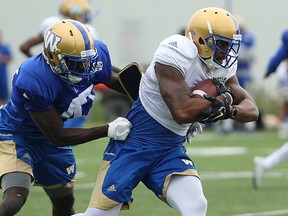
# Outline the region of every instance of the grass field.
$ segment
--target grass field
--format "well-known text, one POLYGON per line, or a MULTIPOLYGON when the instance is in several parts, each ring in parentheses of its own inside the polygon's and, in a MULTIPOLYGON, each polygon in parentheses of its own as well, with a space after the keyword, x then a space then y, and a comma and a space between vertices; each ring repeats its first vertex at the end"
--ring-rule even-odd
MULTIPOLYGON (((208 216, 239 216, 288 215, 288 187, 287 180, 288 174, 287 163, 282 164, 270 171, 264 180, 262 186, 259 190, 254 190, 251 185, 252 165, 252 160, 255 155, 267 155, 282 145, 286 140, 279 139, 276 132, 257 132, 252 134, 236 132, 225 136, 211 131, 204 131, 204 133, 194 138, 193 144, 187 145, 188 153, 196 164, 203 181, 204 192, 208 200, 208 216)), ((88 204, 102 154, 108 139, 102 139, 97 141, 91 142, 87 145, 78 146, 74 148, 78 164, 78 178, 75 187, 76 204, 75 208, 77 212, 83 212, 86 208, 88 204)), ((156 198, 153 193, 140 184, 133 192, 134 202, 131 209, 120 213, 121 216, 175 216, 180 214, 156 198)), ((33 187, 28 200, 21 212, 17 216, 50 216, 51 206, 50 202, 42 190, 37 187, 33 187)))

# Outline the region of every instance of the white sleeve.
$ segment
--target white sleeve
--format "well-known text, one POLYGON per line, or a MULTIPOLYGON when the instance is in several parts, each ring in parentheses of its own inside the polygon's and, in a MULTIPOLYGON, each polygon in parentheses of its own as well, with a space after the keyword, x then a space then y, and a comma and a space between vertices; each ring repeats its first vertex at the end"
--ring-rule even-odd
POLYGON ((156 62, 174 67, 183 73, 183 77, 185 73, 186 74, 190 67, 193 60, 197 55, 198 53, 196 45, 190 40, 183 36, 179 35, 171 35, 173 36, 167 38, 161 42, 159 47, 156 51, 154 57, 156 62))
POLYGON ((90 31, 94 39, 95 39, 99 40, 99 36, 96 30, 93 26, 89 24, 85 24, 86 26, 90 31))
POLYGON ((60 18, 58 17, 49 17, 45 19, 44 19, 40 26, 40 32, 43 37, 45 33, 49 26, 56 22, 60 21, 60 18))

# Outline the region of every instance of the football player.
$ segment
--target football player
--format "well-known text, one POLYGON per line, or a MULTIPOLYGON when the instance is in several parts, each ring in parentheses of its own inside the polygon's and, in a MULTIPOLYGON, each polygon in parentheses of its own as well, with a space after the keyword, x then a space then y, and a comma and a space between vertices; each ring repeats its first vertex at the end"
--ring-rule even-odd
POLYGON ((0 106, 7 103, 10 96, 8 84, 8 77, 9 73, 8 66, 12 60, 13 58, 13 56, 11 50, 10 45, 4 41, 2 32, 0 29, 0 106))
POLYGON ((182 216, 189 216, 193 215, 202 216, 206 215, 207 207, 207 201, 204 195, 201 182, 195 164, 185 152, 184 144, 187 130, 192 122, 208 123, 230 118, 242 122, 255 121, 258 117, 258 109, 252 97, 239 85, 236 75, 238 53, 241 41, 241 36, 237 22, 231 13, 221 8, 209 7, 197 11, 190 19, 185 36, 177 34, 164 39, 154 54, 153 60, 141 79, 139 95, 127 116, 133 125, 130 133, 125 141, 111 140, 108 145, 103 155, 103 159, 89 205, 85 213, 77 214, 88 216, 111 216, 118 215, 120 209, 127 209, 132 200, 132 190, 142 181, 148 189, 153 191, 155 195, 172 207, 179 211, 182 216), (214 78, 221 96, 213 97, 206 95, 202 98, 190 98, 191 89, 199 82, 209 78, 214 78))
MULTIPOLYGON (((22 53, 23 53, 28 57, 32 57, 31 48, 39 44, 43 43, 44 39, 44 35, 47 28, 54 23, 64 18, 73 19, 85 24, 92 34, 94 39, 99 39, 98 33, 93 26, 89 24, 92 18, 90 6, 87 0, 62 0, 59 6, 59 12, 62 17, 53 16, 47 18, 42 21, 40 28, 40 32, 30 38, 28 38, 25 42, 20 45, 20 49, 22 53)), ((69 120, 65 122, 65 127, 84 127, 84 124, 87 117, 82 117, 78 118, 74 118, 69 120)))
MULTIPOLYGON (((278 90, 277 94, 278 96, 277 100, 279 108, 279 116, 281 123, 278 133, 279 136, 283 138, 287 138, 288 112, 288 64, 288 29, 285 29, 282 34, 282 42, 280 46, 271 58, 270 58, 264 78, 267 78, 274 73, 278 71, 278 90)), ((268 171, 272 169, 278 165, 288 160, 288 142, 285 142, 280 148, 268 155, 264 157, 259 156, 255 156, 253 160, 254 171, 252 177, 252 184, 254 189, 260 188, 263 179, 268 171)))
POLYGON ((94 38, 94 39, 98 39, 98 35, 94 27, 91 25, 89 23, 91 19, 91 13, 90 6, 86 0, 63 0, 59 6, 59 13, 60 13, 62 17, 59 17, 55 16, 49 17, 43 20, 40 26, 40 30, 36 35, 29 38, 24 42, 20 45, 20 51, 28 57, 32 57, 33 55, 31 51, 31 48, 37 45, 42 43, 44 40, 44 35, 47 28, 54 23, 61 20, 65 18, 72 19, 76 20, 85 24, 92 33, 94 38))
POLYGON ((52 216, 69 216, 74 213, 73 204, 74 204, 73 185, 76 169, 76 163, 71 146, 85 143, 89 141, 104 137, 109 137, 116 140, 124 140, 130 131, 131 123, 126 119, 120 117, 106 125, 89 128, 63 128, 63 122, 68 119, 87 115, 91 107, 95 95, 93 90, 95 85, 99 83, 105 83, 109 88, 125 93, 112 67, 108 50, 105 44, 98 40, 94 40, 89 30, 80 22, 72 20, 62 20, 49 27, 45 34, 43 46, 43 52, 30 58, 22 63, 14 75, 12 83, 12 92, 11 99, 7 105, 1 107, 0 112, 0 174, 1 186, 4 192, 3 200, 0 206, 0 216, 15 215, 24 204, 28 196, 31 182, 42 187, 51 200, 53 207, 52 216))

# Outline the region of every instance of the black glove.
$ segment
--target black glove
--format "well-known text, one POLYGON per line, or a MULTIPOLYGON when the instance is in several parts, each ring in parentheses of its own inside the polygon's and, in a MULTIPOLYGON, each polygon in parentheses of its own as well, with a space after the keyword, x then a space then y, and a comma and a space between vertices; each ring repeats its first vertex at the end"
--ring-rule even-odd
POLYGON ((216 122, 220 120, 225 119, 232 117, 230 110, 230 106, 228 101, 226 100, 223 101, 215 97, 207 95, 204 95, 204 98, 211 102, 212 104, 205 110, 200 113, 200 117, 198 120, 198 122, 205 124, 207 123, 216 122))
POLYGON ((219 95, 224 94, 225 94, 225 93, 230 95, 231 100, 230 104, 232 104, 234 100, 234 97, 229 87, 228 86, 224 86, 226 85, 218 79, 214 77, 213 80, 217 88, 218 93, 219 95))
POLYGON ((213 80, 217 88, 217 90, 219 94, 220 95, 224 93, 229 93, 232 97, 232 93, 229 87, 225 86, 225 84, 223 83, 218 79, 214 77, 213 80))

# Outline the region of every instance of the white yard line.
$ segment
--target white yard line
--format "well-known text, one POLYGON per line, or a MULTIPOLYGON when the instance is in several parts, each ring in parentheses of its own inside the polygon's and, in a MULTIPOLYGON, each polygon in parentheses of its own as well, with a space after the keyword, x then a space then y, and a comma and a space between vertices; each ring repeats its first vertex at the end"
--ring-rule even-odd
POLYGON ((263 212, 249 213, 242 214, 230 215, 233 216, 270 216, 283 215, 287 215, 288 213, 288 209, 283 209, 283 210, 267 211, 263 212))
POLYGON ((236 147, 216 146, 218 147, 212 146, 199 147, 193 146, 186 146, 187 152, 189 155, 194 156, 209 156, 207 157, 216 156, 223 156, 228 155, 226 156, 237 155, 243 155, 247 153, 247 148, 245 147, 240 147, 234 146, 236 147))
MULTIPOLYGON (((210 181, 223 179, 238 179, 243 178, 247 179, 252 177, 252 172, 250 171, 234 172, 227 172, 229 171, 222 172, 216 171, 218 172, 201 172, 200 175, 203 180, 208 180, 210 181)), ((284 215, 288 215, 288 209, 284 209, 282 210, 267 211, 261 212, 248 213, 231 215, 229 216, 271 216, 284 215)), ((276 171, 267 173, 268 174, 264 177, 267 178, 283 178, 283 176, 287 176, 288 170, 286 169, 276 171)), ((76 182, 75 190, 92 190, 94 186, 95 182, 87 183, 78 183, 76 182)), ((33 192, 43 192, 43 189, 40 187, 32 187, 33 192)), ((78 172, 78 178, 85 178, 85 174, 80 172, 78 172)))

